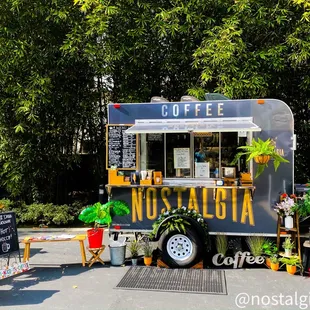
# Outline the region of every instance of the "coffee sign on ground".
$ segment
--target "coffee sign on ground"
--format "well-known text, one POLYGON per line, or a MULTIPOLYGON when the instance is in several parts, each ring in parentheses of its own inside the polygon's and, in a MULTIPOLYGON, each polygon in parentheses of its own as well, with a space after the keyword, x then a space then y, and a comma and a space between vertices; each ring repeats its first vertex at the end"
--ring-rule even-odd
POLYGON ((18 235, 17 233, 16 222, 15 213, 13 212, 7 212, 5 213, 0 213, 0 255, 7 255, 14 252, 19 251, 18 235))

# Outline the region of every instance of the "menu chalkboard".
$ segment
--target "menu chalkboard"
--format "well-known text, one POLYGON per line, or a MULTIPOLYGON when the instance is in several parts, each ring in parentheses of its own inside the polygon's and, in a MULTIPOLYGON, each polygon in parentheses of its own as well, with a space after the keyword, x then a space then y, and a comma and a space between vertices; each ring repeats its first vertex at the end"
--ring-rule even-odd
POLYGON ((5 213, 0 213, 0 255, 7 255, 13 252, 19 251, 18 235, 17 233, 16 222, 15 213, 13 212, 7 212, 5 213))
POLYGON ((116 166, 117 168, 130 169, 136 169, 136 134, 126 134, 125 131, 132 126, 128 125, 108 125, 107 130, 107 135, 108 139, 107 148, 108 159, 107 164, 108 164, 107 168, 111 168, 111 166, 116 166))

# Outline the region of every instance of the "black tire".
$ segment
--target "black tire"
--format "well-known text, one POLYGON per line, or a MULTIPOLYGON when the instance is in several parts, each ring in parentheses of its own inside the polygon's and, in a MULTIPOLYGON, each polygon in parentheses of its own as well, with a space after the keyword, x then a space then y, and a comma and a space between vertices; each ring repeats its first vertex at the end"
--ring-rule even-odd
POLYGON ((202 255, 204 251, 204 245, 203 238, 199 237, 198 233, 193 228, 187 228, 185 234, 180 232, 176 230, 170 232, 164 231, 159 240, 158 247, 161 252, 161 257, 162 261, 170 267, 175 268, 189 268, 193 266, 197 263, 202 260, 202 255), (175 257, 171 257, 168 251, 167 246, 169 240, 175 235, 179 235, 187 237, 191 241, 192 249, 191 255, 185 259, 180 259, 180 260, 175 257))

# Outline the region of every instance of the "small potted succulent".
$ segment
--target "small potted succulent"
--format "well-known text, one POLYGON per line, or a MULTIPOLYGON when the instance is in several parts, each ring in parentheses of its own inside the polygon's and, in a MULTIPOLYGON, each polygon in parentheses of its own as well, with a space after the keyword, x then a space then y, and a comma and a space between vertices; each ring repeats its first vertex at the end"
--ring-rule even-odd
POLYGON ((288 238, 285 238, 285 240, 282 245, 285 251, 285 256, 288 257, 292 256, 292 250, 294 249, 295 245, 293 241, 292 241, 290 237, 286 237, 288 238))
POLYGON ((143 244, 144 259, 144 263, 146 266, 150 266, 152 263, 152 257, 153 249, 151 245, 148 240, 143 244))
POLYGON ((278 249, 274 242, 266 238, 262 246, 262 253, 265 257, 266 264, 269 269, 271 266, 271 262, 270 258, 278 253, 278 249))
POLYGON ((274 256, 270 257, 270 264, 271 270, 276 271, 278 271, 279 267, 279 260, 277 256, 278 255, 272 255, 274 256))
POLYGON ((289 274, 294 275, 296 272, 298 267, 302 268, 301 262, 299 257, 297 256, 292 256, 288 258, 286 257, 284 257, 280 258, 280 262, 284 264, 281 267, 284 265, 286 265, 286 269, 289 274))
POLYGON ((141 250, 141 245, 139 241, 135 240, 132 240, 129 245, 129 250, 131 254, 132 265, 135 266, 137 266, 137 262, 139 254, 140 248, 141 250))
POLYGON ((112 201, 102 204, 99 202, 95 203, 94 205, 88 206, 82 210, 78 218, 82 221, 86 223, 94 223, 94 228, 87 230, 88 239, 90 248, 99 248, 102 246, 103 238, 103 228, 100 228, 100 225, 106 225, 109 227, 112 222, 113 217, 117 215, 121 216, 129 214, 130 210, 126 202, 117 200, 118 201, 112 201))

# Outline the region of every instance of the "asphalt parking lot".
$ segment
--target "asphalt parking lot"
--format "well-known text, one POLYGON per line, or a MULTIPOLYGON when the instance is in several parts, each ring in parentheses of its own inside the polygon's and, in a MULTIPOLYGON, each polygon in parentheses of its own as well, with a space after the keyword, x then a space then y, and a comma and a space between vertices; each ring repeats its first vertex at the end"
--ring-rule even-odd
MULTIPOLYGON (((32 244, 30 262, 32 269, 26 273, 0 281, 0 303, 1 309, 75 309, 122 310, 145 309, 149 310, 166 309, 226 309, 287 309, 291 310, 302 309, 310 309, 310 277, 291 276, 285 272, 275 272, 266 269, 236 270, 229 269, 225 271, 228 295, 197 294, 115 289, 115 287, 130 267, 130 259, 125 267, 114 267, 109 265, 109 248, 105 250, 102 256, 103 260, 108 263, 104 266, 96 262, 91 268, 82 266, 78 243, 72 242, 63 242, 61 243, 42 243, 32 244)), ((19 233, 19 237, 22 238, 31 232, 24 231, 19 233)), ((69 234, 86 233, 74 231, 69 234)), ((106 234, 104 244, 108 244, 106 234)))

